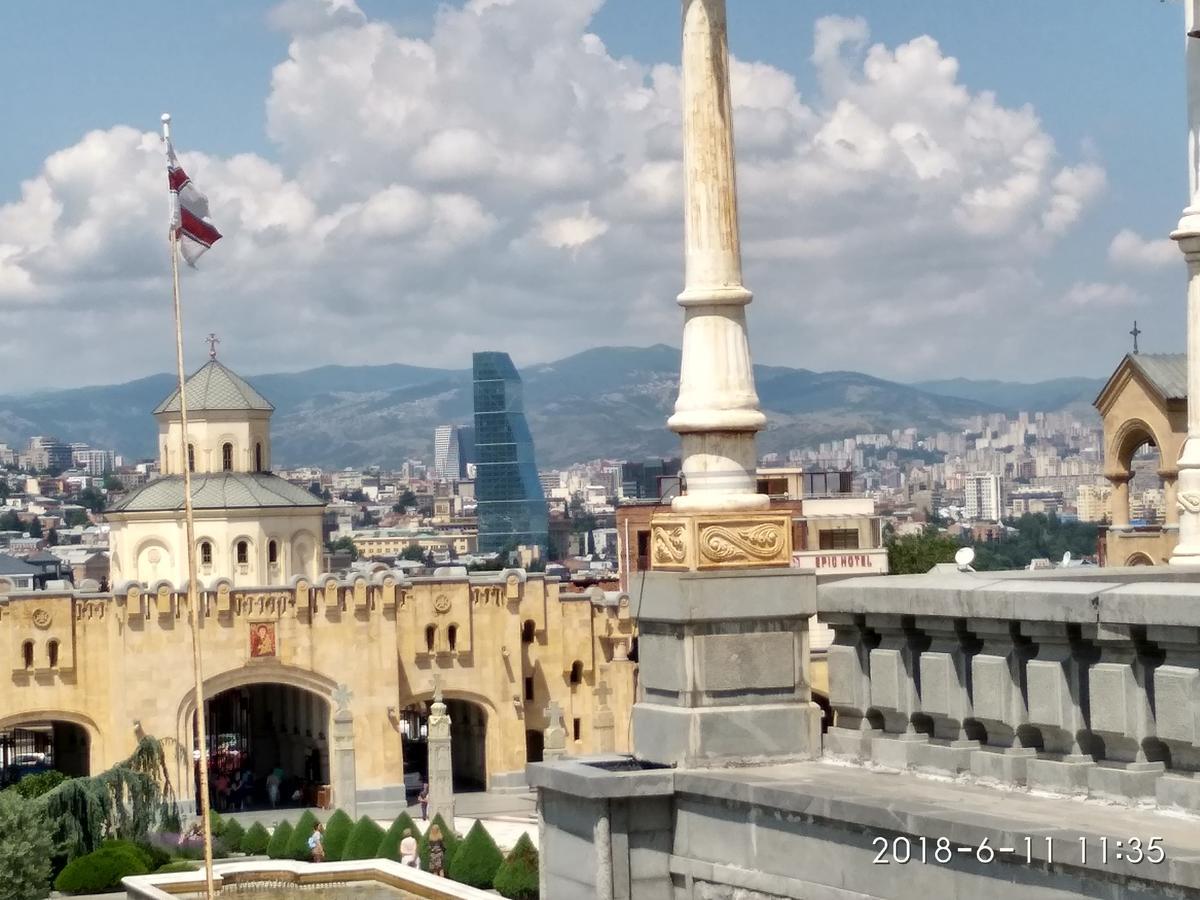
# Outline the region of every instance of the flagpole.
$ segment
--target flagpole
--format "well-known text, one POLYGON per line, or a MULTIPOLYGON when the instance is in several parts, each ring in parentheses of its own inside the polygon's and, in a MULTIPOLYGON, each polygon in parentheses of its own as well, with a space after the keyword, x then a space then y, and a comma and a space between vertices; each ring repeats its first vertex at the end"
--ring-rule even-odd
MULTIPOLYGON (((205 718, 201 650, 199 598, 197 583, 191 477, 191 462, 188 451, 189 442, 183 347, 178 256, 179 227, 177 223, 178 209, 173 205, 169 237, 172 273, 178 390, 181 423, 180 456, 182 468, 188 576, 188 603, 191 621, 196 715, 196 738, 200 748, 199 771, 200 813, 204 852, 206 900, 214 900, 213 856, 209 801, 208 759, 205 718)), ((164 146, 170 148, 170 115, 166 113, 161 116, 164 146)))

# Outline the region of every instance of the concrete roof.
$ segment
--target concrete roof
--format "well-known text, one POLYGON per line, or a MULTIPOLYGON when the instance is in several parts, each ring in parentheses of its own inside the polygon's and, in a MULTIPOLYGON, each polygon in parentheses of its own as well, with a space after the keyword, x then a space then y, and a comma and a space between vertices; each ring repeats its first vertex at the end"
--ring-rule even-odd
POLYGON ((1138 354, 1128 356, 1132 363, 1146 378, 1165 399, 1187 399, 1187 354, 1138 354))
MULTIPOLYGON (((234 473, 225 472, 217 474, 194 474, 192 478, 192 502, 195 509, 220 509, 278 507, 324 507, 324 502, 306 490, 269 473, 234 473)), ((157 479, 133 491, 108 511, 113 512, 135 512, 183 509, 183 475, 175 475, 157 479)))
MULTIPOLYGON (((274 406, 238 375, 214 359, 187 379, 185 387, 189 412, 211 410, 250 410, 273 411, 274 406)), ((179 391, 177 389, 154 409, 154 414, 179 411, 179 391)))

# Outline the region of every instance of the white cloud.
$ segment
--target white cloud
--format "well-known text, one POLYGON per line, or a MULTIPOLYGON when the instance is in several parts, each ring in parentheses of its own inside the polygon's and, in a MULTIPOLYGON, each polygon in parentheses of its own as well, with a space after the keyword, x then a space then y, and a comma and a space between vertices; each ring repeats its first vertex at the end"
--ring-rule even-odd
MULTIPOLYGON (((266 100, 266 130, 276 149, 270 156, 185 153, 182 160, 209 199, 225 238, 186 279, 185 298, 192 332, 225 331, 225 356, 250 372, 366 359, 462 367, 470 348, 500 346, 531 362, 600 343, 678 342, 681 316, 672 301, 682 282, 679 71, 612 55, 588 28, 602 0, 474 0, 441 6, 427 39, 369 19, 350 0, 287 0, 270 18, 289 35, 288 55, 275 66, 266 100)), ((1004 107, 993 94, 961 83, 958 64, 927 35, 894 47, 870 43, 866 20, 832 17, 818 20, 811 59, 820 88, 803 97, 790 73, 737 57, 732 66, 747 284, 757 295, 749 319, 758 357, 813 367, 865 368, 895 376, 943 365, 965 373, 976 358, 971 335, 1011 331, 1050 302, 1038 269, 1104 188, 1104 170, 1091 161, 1064 160, 1032 107, 1004 107)), ((116 124, 52 155, 0 212, 0 332, 18 327, 71 342, 59 379, 115 380, 170 366, 161 148, 155 135, 116 124), (115 355, 79 311, 98 307, 122 318, 122 344, 140 352, 115 355)), ((1082 287, 1071 308, 1112 303, 1082 287)))
POLYGON ((1145 297, 1133 288, 1124 283, 1076 282, 1063 295, 1062 302, 1065 307, 1076 309, 1098 309, 1129 306, 1145 302, 1145 297))
POLYGON ((1111 263, 1117 266, 1135 269, 1162 269, 1181 265, 1182 255, 1174 242, 1166 238, 1154 240, 1145 239, 1131 229, 1123 229, 1113 237, 1108 249, 1108 258, 1111 263))

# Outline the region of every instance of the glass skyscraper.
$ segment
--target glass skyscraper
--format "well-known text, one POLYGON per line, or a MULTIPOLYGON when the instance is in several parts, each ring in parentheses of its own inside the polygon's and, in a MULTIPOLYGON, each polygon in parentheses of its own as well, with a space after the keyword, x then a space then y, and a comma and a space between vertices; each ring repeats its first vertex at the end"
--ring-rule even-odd
POLYGON ((521 379, 507 352, 482 352, 473 354, 474 408, 476 472, 475 488, 479 526, 478 546, 481 553, 510 551, 521 545, 539 546, 543 559, 548 557, 549 545, 547 505, 536 466, 533 442, 523 409, 521 379))

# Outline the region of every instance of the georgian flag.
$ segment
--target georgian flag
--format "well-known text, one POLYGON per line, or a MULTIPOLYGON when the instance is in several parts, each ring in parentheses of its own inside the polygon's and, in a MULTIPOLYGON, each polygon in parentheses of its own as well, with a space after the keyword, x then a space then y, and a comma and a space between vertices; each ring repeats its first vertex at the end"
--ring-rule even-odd
POLYGON ((181 166, 168 138, 167 147, 169 184, 172 201, 172 218, 171 227, 176 230, 181 254, 188 265, 194 268, 197 259, 223 236, 207 219, 209 213, 207 197, 199 191, 181 166))

